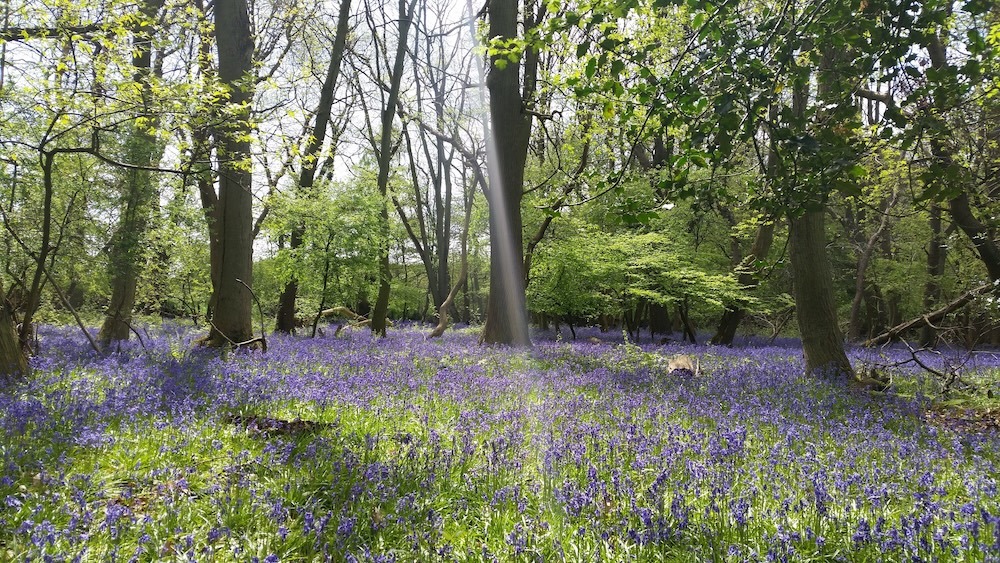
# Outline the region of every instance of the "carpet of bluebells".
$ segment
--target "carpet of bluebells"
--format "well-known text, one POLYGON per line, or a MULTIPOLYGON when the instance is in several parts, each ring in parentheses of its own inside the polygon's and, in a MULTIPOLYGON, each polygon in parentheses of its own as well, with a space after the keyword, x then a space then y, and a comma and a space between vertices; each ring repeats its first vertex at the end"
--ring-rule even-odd
MULTIPOLYGON (((895 367, 894 384, 907 392, 872 393, 853 390, 833 381, 805 377, 797 343, 748 342, 732 348, 622 343, 622 336, 582 331, 578 341, 563 341, 539 332, 531 351, 478 346, 473 331, 449 331, 442 340, 424 340, 426 330, 400 329, 381 341, 362 331, 313 339, 271 336, 268 352, 221 354, 192 346, 197 333, 171 328, 105 355, 90 353, 83 338, 64 328, 44 330, 33 378, 0 389, 0 561, 83 561, 1000 561, 999 434, 990 428, 969 430, 933 423, 917 368, 895 367), (699 376, 667 371, 667 358, 681 352, 701 357, 699 376)), ((856 351, 854 360, 892 363, 907 356, 898 350, 856 351)), ((1000 357, 982 353, 972 367, 984 374, 1000 372, 1000 357)))

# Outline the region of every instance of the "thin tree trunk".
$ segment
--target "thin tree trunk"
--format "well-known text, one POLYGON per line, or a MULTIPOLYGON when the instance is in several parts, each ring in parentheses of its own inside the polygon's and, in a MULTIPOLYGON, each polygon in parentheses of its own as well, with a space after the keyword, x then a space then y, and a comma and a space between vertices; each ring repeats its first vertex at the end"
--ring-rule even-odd
POLYGON ((863 246, 856 269, 855 280, 855 289, 850 312, 848 336, 849 340, 856 341, 861 338, 861 307, 866 289, 866 276, 872 255, 882 237, 889 225, 889 211, 894 206, 898 193, 894 190, 890 197, 883 201, 881 208, 882 215, 878 226, 863 246))
MULTIPOLYGON (((351 0, 341 0, 336 32, 330 61, 325 79, 321 89, 316 115, 316 123, 309 142, 302 156, 303 164, 298 183, 300 193, 306 192, 314 183, 315 177, 320 161, 320 154, 326 138, 331 117, 334 95, 340 72, 344 53, 346 49, 346 39, 349 29, 349 20, 351 0)), ((275 330, 279 332, 290 333, 294 330, 296 323, 296 305, 298 286, 298 278, 293 274, 285 286, 279 299, 275 330)), ((289 246, 292 251, 302 246, 305 224, 298 224, 293 230, 289 239, 289 246)))
POLYGON ((33 317, 41 304, 41 294, 44 283, 45 264, 51 251, 52 217, 53 194, 54 190, 53 181, 53 175, 55 152, 42 152, 43 187, 43 215, 41 227, 41 240, 39 251, 34 255, 35 269, 29 290, 26 295, 23 307, 24 311, 19 334, 19 344, 23 354, 28 355, 32 353, 31 344, 34 338, 34 328, 33 317))
POLYGON ((467 201, 461 236, 461 247, 463 250, 461 256, 461 264, 459 276, 454 286, 452 286, 445 300, 438 308, 438 324, 432 332, 428 335, 428 339, 442 336, 449 323, 449 310, 453 305, 457 293, 465 287, 467 283, 468 273, 468 260, 466 251, 471 221, 472 201, 470 197, 467 201))
MULTIPOLYGON (((928 278, 924 289, 923 310, 930 310, 941 298, 942 293, 940 281, 944 273, 947 252, 942 234, 942 224, 941 220, 942 208, 937 203, 931 204, 929 223, 931 230, 931 236, 927 253, 927 270, 928 278)), ((920 342, 923 347, 930 347, 935 344, 937 337, 937 330, 930 324, 925 324, 921 332, 920 342)))
MULTIPOLYGON (((128 340, 132 331, 131 321, 150 217, 157 203, 158 190, 152 173, 148 170, 130 169, 123 172, 126 191, 126 204, 122 218, 113 238, 109 260, 111 268, 111 300, 97 338, 100 346, 105 349, 112 341, 128 340)), ((152 25, 142 25, 133 40, 134 82, 141 85, 144 117, 150 120, 152 128, 160 121, 150 111, 152 93, 149 79, 152 69, 151 44, 152 25)), ((164 149, 149 128, 134 126, 125 143, 127 163, 148 168, 159 161, 164 149)), ((162 0, 149 0, 143 4, 142 10, 145 21, 151 21, 163 4, 162 0)))
MULTIPOLYGON (((774 224, 772 220, 758 225, 749 255, 742 259, 738 280, 740 284, 749 290, 757 287, 759 283, 757 272, 756 262, 767 257, 773 243, 774 233, 774 224)), ((720 321, 715 334, 710 341, 712 344, 729 346, 733 343, 736 333, 746 314, 746 310, 738 305, 725 310, 720 321)))
MULTIPOLYGON (((733 264, 738 271, 738 282, 748 290, 755 289, 759 284, 757 263, 767 257, 773 242, 774 224, 769 217, 767 221, 758 225, 749 255, 742 256, 739 240, 734 236, 732 240, 733 264)), ((710 340, 712 344, 729 346, 733 343, 736 333, 746 314, 746 309, 738 305, 730 308, 726 308, 721 318, 715 334, 710 340)), ((773 135, 769 135, 768 147, 764 173, 769 184, 774 185, 781 164, 776 141, 773 135)), ((777 103, 772 103, 769 108, 769 121, 777 121, 779 110, 777 103)), ((735 216, 727 209, 727 218, 731 228, 736 226, 735 216)))
POLYGON ((399 0, 399 35, 386 103, 382 113, 380 146, 378 152, 379 172, 377 182, 382 201, 380 216, 380 229, 382 234, 381 251, 379 262, 379 287, 378 294, 371 318, 371 332, 385 337, 387 329, 387 316, 390 292, 391 275, 389 257, 388 183, 391 165, 392 149, 392 125, 396 115, 400 88, 406 52, 406 45, 416 0, 411 0, 408 6, 405 0, 399 0))

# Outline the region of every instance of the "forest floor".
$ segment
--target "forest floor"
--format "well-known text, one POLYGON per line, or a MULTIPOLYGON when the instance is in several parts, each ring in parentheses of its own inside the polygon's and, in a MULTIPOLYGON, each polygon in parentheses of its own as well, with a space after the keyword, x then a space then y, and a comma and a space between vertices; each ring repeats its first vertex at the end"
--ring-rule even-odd
POLYGON ((621 335, 582 330, 575 342, 538 331, 532 350, 479 346, 471 330, 449 331, 442 340, 425 340, 428 329, 404 328, 379 341, 363 331, 315 338, 269 336, 269 351, 227 354, 193 347, 191 331, 168 326, 140 344, 134 341, 107 355, 95 354, 69 329, 46 329, 31 379, 0 390, 0 560, 105 561, 756 561, 1000 561, 1000 434, 995 396, 1000 392, 1000 353, 951 351, 921 354, 922 361, 942 373, 957 373, 971 392, 942 394, 942 383, 907 361, 906 349, 853 350, 852 361, 890 372, 893 384, 886 393, 863 392, 833 381, 804 377, 798 342, 744 339, 732 348, 628 343, 621 335), (668 371, 669 358, 681 353, 699 357, 698 377, 668 371))

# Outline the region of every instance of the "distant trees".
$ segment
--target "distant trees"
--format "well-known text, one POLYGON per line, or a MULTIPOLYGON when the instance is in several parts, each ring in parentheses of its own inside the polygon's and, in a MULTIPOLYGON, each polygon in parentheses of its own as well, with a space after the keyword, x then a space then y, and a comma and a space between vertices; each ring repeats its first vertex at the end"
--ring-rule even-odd
MULTIPOLYGON (((200 319, 205 301, 210 325, 204 344, 226 346, 251 341, 251 289, 283 332, 291 332, 319 306, 350 306, 383 335, 391 315, 440 320, 432 336, 443 335, 450 314, 484 319, 482 342, 529 345, 526 311, 543 318, 618 320, 635 333, 641 323, 656 333, 715 326, 714 344, 732 344, 742 324, 769 322, 781 333, 792 293, 808 371, 852 374, 843 341, 872 337, 1000 277, 996 214, 996 17, 985 3, 753 2, 742 4, 598 1, 587 6, 525 0, 492 0, 482 12, 459 16, 436 0, 404 0, 396 6, 339 2, 336 16, 311 18, 301 1, 251 6, 244 0, 195 1, 189 10, 155 0, 89 12, 33 0, 10 12, 0 33, 0 205, 6 235, 0 251, 8 306, 22 350, 31 352, 36 324, 57 315, 102 312, 101 347, 130 336, 133 314, 160 312, 200 319), (196 196, 207 221, 196 225, 196 196), (484 316, 477 298, 488 291, 484 316), (471 48, 473 35, 487 51, 471 48)), ((968 300, 965 324, 992 319, 984 299, 968 300)), ((921 338, 929 346, 941 335, 927 324, 921 338)))

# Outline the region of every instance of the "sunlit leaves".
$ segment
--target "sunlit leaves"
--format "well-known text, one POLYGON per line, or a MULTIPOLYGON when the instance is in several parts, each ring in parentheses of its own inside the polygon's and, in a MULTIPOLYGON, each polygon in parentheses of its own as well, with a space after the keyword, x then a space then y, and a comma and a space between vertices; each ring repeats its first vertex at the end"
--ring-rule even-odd
MULTIPOLYGON (((667 306, 689 301, 696 305, 717 309, 729 305, 756 306, 758 302, 744 293, 733 275, 708 272, 695 265, 678 243, 666 235, 657 233, 635 233, 609 234, 570 220, 564 227, 572 234, 558 237, 543 246, 537 256, 528 293, 529 308, 535 312, 578 319, 593 318, 602 314, 613 314, 639 299, 667 306)), ((656 218, 655 212, 643 211, 646 222, 656 218)))

